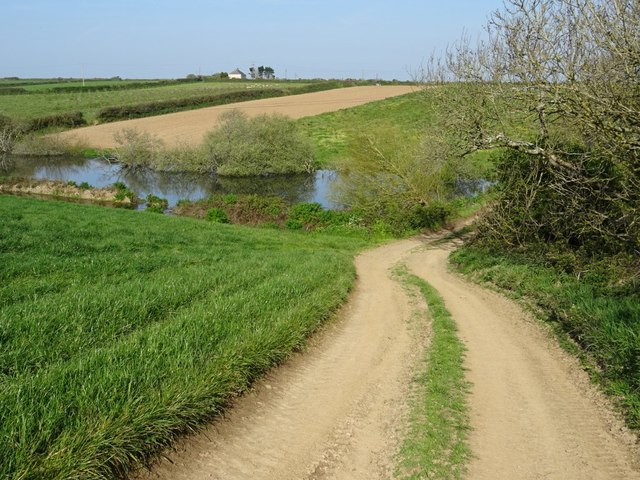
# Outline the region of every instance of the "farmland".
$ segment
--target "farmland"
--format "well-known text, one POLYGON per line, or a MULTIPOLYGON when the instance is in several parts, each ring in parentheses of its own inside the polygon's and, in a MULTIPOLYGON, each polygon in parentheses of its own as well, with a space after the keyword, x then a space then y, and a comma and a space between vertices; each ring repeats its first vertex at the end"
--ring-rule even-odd
POLYGON ((236 227, 127 211, 2 196, 0 200, 0 371, 0 478, 109 478, 114 472, 124 473, 128 467, 178 434, 220 412, 230 395, 243 391, 252 379, 291 353, 344 300, 354 278, 352 255, 365 245, 360 241, 236 227))
MULTIPOLYGON (((158 86, 150 85, 145 88, 120 88, 115 90, 93 91, 55 92, 56 88, 80 87, 82 82, 72 82, 41 84, 34 82, 20 86, 34 93, 9 95, 0 95, 0 114, 8 116, 17 121, 26 121, 40 117, 81 111, 88 123, 94 123, 99 110, 106 107, 116 107, 144 103, 206 96, 250 89, 280 89, 293 90, 309 85, 302 82, 281 82, 277 81, 254 83, 234 81, 224 82, 189 82, 165 85, 159 83, 158 86)), ((96 81, 86 82, 86 86, 126 86, 126 81, 96 81)), ((136 84, 136 80, 128 83, 136 84)), ((0 88, 4 83, 0 82, 0 88)))

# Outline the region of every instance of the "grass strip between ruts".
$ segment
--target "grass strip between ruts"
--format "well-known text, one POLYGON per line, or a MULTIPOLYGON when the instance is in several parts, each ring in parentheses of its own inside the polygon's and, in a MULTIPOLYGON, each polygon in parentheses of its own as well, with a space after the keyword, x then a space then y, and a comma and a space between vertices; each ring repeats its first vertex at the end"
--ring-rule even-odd
POLYGON ((430 346, 425 350, 424 365, 414 379, 408 421, 408 429, 398 456, 396 476, 403 479, 461 479, 466 471, 466 464, 471 455, 467 440, 469 428, 467 397, 469 385, 465 377, 463 362, 465 347, 457 335, 457 327, 438 292, 424 280, 409 273, 405 266, 399 266, 395 272, 407 289, 417 288, 427 303, 432 329, 430 346))

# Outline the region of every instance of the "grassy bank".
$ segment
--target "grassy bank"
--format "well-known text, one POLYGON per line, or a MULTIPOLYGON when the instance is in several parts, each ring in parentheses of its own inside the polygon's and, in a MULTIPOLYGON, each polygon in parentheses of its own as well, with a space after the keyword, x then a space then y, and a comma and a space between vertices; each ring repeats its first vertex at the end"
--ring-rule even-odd
POLYGON ((244 390, 251 380, 303 344, 305 337, 322 323, 346 296, 354 277, 351 255, 365 244, 361 241, 259 230, 135 212, 0 196, 0 473, 1 478, 113 478, 166 444, 176 435, 194 427, 220 412, 230 397, 244 390))
POLYGON ((309 137, 313 139, 317 146, 317 157, 320 164, 324 166, 333 166, 339 160, 350 155, 350 148, 355 138, 377 130, 388 128, 396 128, 403 133, 403 142, 418 142, 421 134, 425 131, 430 121, 428 105, 424 101, 423 92, 409 94, 369 103, 355 107, 322 114, 316 116, 303 118, 297 121, 309 137))
POLYGON ((399 466, 396 473, 398 479, 458 479, 463 477, 467 462, 471 455, 467 440, 469 425, 466 397, 468 389, 463 366, 464 346, 457 336, 457 328, 438 292, 425 281, 409 273, 403 268, 396 272, 407 287, 417 288, 429 307, 428 314, 431 319, 432 334, 430 347, 426 349, 425 364, 419 375, 415 378, 410 409, 408 431, 398 456, 399 466))
MULTIPOLYGON (((582 357, 591 374, 623 408, 630 426, 636 429, 640 428, 640 295, 637 288, 631 288, 627 285, 608 284, 597 276, 571 275, 545 265, 539 261, 526 256, 498 254, 477 248, 464 247, 451 256, 454 266, 478 281, 491 284, 515 297, 521 298, 532 304, 554 328, 563 344, 582 357)), ((610 261, 605 268, 610 272, 616 269, 615 262, 610 261)))

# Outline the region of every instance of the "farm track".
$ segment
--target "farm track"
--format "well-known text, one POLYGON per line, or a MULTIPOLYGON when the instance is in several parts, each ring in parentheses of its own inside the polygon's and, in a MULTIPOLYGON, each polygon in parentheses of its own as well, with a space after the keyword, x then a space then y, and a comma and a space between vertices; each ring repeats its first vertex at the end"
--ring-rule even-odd
POLYGON ((575 362, 552 341, 546 332, 514 303, 448 272, 447 257, 454 245, 440 235, 396 242, 366 252, 357 258, 358 281, 350 302, 344 307, 339 319, 313 340, 307 352, 299 354, 259 382, 251 393, 237 401, 226 418, 214 423, 202 433, 183 440, 149 471, 140 472, 139 479, 333 479, 386 479, 393 475, 393 458, 401 439, 411 378, 428 340, 428 326, 410 320, 415 305, 389 272, 397 263, 405 263, 411 272, 429 281, 441 293, 459 328, 460 335, 468 350, 465 362, 472 385, 469 400, 472 428, 470 442, 474 456, 469 466, 468 479, 640 479, 637 447, 575 362))
POLYGON ((243 102, 136 119, 114 122, 71 130, 60 134, 61 138, 78 138, 95 148, 115 148, 114 134, 122 129, 129 128, 148 132, 162 139, 168 147, 184 144, 196 145, 200 143, 205 133, 218 125, 222 114, 231 110, 239 110, 250 116, 274 113, 286 115, 295 119, 352 107, 379 100, 412 92, 417 87, 405 86, 360 86, 310 93, 243 102))

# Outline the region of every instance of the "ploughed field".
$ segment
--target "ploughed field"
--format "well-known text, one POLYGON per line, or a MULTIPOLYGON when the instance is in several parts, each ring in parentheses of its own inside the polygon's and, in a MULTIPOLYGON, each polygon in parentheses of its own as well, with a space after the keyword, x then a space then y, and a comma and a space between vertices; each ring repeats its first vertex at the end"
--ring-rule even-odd
POLYGON ((78 138, 92 147, 101 148, 111 148, 116 146, 114 133, 128 128, 148 132, 160 138, 170 147, 184 143, 193 145, 200 143, 205 133, 218 125, 221 115, 231 110, 239 110, 250 116, 277 113, 294 118, 300 118, 357 106, 371 102, 410 93, 416 90, 416 86, 359 86, 279 97, 248 101, 237 103, 135 119, 109 123, 76 129, 61 133, 62 138, 78 138))
POLYGON ((0 198, 0 478, 108 478, 120 474, 174 437, 218 413, 230 397, 244 390, 249 382, 302 344, 305 337, 322 323, 345 298, 354 279, 353 253, 363 245, 358 241, 238 227, 144 213, 4 196, 0 198))

